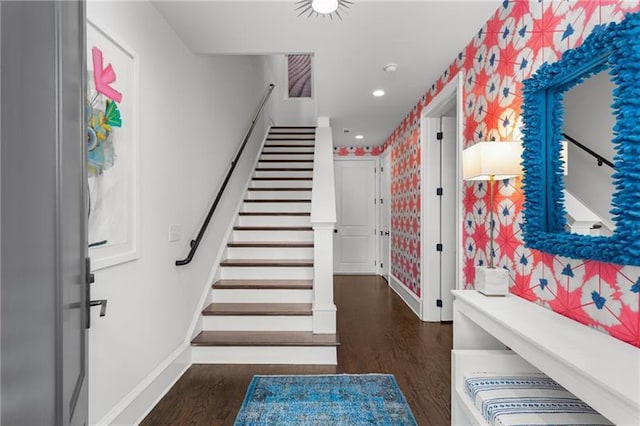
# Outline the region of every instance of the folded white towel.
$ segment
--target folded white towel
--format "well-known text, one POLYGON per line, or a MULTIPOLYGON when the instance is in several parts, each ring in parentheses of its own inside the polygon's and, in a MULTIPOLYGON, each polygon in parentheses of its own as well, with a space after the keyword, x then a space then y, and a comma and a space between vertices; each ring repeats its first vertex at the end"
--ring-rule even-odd
POLYGON ((491 426, 539 425, 612 425, 609 421, 546 375, 539 373, 496 373, 480 372, 465 375, 465 391, 482 415, 491 426))

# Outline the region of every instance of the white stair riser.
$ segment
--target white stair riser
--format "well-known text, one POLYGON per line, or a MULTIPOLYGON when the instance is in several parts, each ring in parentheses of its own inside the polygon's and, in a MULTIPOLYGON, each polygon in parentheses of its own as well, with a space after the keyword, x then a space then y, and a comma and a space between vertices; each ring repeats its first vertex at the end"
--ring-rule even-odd
POLYGON ((297 260, 312 259, 314 255, 313 251, 313 247, 305 247, 303 248, 295 247, 227 247, 227 259, 267 259, 290 260, 297 260))
POLYGON ((276 187, 285 188, 307 188, 312 187, 312 180, 254 180, 250 183, 252 188, 278 188, 276 187))
POLYGON ((307 148, 308 145, 315 145, 315 140, 269 140, 265 143, 264 147, 271 147, 274 145, 286 145, 287 147, 292 146, 292 147, 301 146, 307 148))
MULTIPOLYGON (((282 139, 283 140, 315 140, 315 133, 296 133, 292 132, 292 134, 278 134, 268 135, 267 139, 271 141, 272 139, 278 140, 282 139)), ((283 131, 278 133, 284 133, 283 131)))
POLYGON ((291 212, 310 212, 311 208, 311 202, 292 202, 278 203, 270 202, 250 203, 244 202, 242 210, 245 212, 280 212, 284 211, 291 212))
POLYGON ((238 225, 243 226, 310 226, 310 216, 239 216, 238 225))
POLYGON ((301 168, 312 168, 314 163, 310 162, 267 162, 259 161, 257 167, 260 168, 292 168, 296 169, 301 168))
POLYGON ((313 295, 312 290, 282 289, 213 289, 210 303, 302 303, 312 303, 313 295))
POLYGON ((337 352, 336 347, 223 347, 201 347, 195 346, 191 349, 192 363, 197 364, 303 364, 337 365, 337 352))
POLYGON ((203 330, 212 331, 312 331, 312 315, 298 316, 283 316, 257 315, 255 316, 203 316, 203 330))
POLYGON ((232 241, 275 241, 279 242, 294 241, 310 241, 314 239, 313 231, 275 231, 234 230, 232 241))
POLYGON ((314 153, 314 147, 311 147, 303 145, 295 146, 297 145, 289 145, 285 147, 278 146, 278 144, 272 144, 276 146, 264 145, 263 149, 263 153, 266 152, 282 153, 293 152, 302 152, 307 153, 313 155, 314 153))
POLYGON ((247 191, 247 195, 246 199, 311 199, 311 191, 307 190, 293 190, 291 191, 247 191))
POLYGON ((224 279, 306 279, 313 279, 313 267, 229 267, 221 266, 221 278, 224 279))
POLYGON ((268 160, 314 160, 314 154, 284 154, 277 154, 261 155, 259 161, 268 160))
POLYGON ((256 177, 313 177, 313 171, 285 171, 263 170, 259 171, 257 170, 254 175, 256 177))

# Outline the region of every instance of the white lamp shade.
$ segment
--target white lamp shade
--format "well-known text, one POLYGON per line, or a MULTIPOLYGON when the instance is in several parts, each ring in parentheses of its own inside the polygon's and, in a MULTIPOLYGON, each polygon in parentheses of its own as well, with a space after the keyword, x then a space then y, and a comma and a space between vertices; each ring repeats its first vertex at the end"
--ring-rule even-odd
POLYGON ((522 144, 518 141, 504 141, 500 142, 492 141, 486 141, 477 143, 463 151, 463 180, 488 180, 492 177, 497 180, 507 179, 515 176, 522 175, 521 159, 522 151, 522 144))
POLYGON ((313 10, 320 14, 329 14, 335 12, 338 8, 339 4, 339 0, 312 0, 312 6, 313 10))

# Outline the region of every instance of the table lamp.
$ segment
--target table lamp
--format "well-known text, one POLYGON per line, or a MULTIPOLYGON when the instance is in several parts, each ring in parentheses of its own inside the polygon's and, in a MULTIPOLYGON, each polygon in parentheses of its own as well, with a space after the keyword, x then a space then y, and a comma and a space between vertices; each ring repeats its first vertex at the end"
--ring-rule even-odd
POLYGON ((495 268, 494 235, 495 226, 494 213, 494 181, 515 177, 522 174, 521 160, 522 148, 521 141, 482 141, 469 147, 463 151, 463 180, 468 181, 488 181, 490 195, 490 244, 489 267, 480 266, 476 268, 475 289, 486 295, 504 295, 508 293, 509 281, 507 269, 495 268))

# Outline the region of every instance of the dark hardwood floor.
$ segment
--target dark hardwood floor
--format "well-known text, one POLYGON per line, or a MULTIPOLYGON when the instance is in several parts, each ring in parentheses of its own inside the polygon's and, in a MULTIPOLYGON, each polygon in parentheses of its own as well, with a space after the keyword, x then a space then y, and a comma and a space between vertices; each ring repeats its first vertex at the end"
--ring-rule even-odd
POLYGON ((254 374, 322 374, 345 373, 389 373, 394 375, 420 425, 450 425, 450 352, 452 345, 452 324, 422 323, 389 287, 382 278, 370 276, 335 276, 335 301, 338 308, 338 333, 341 345, 338 349, 338 366, 244 365, 194 365, 185 373, 145 419, 141 425, 231 425, 242 403, 248 384, 254 374))

